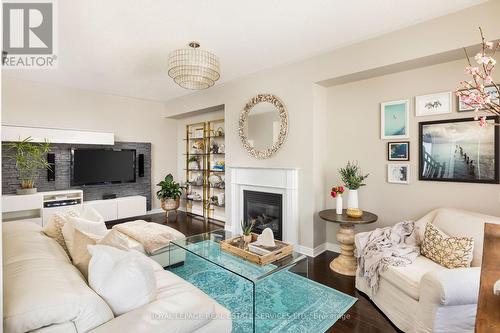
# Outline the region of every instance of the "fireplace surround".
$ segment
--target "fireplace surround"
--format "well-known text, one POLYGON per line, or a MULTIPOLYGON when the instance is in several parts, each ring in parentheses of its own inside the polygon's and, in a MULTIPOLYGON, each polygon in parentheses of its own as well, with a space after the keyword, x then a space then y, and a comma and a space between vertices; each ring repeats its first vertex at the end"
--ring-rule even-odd
POLYGON ((298 169, 294 168, 266 168, 244 167, 230 167, 230 201, 229 203, 231 220, 226 223, 226 229, 237 234, 241 234, 241 221, 243 221, 245 214, 245 199, 244 195, 245 191, 251 191, 279 195, 281 196, 282 236, 282 240, 286 242, 298 245, 298 169))

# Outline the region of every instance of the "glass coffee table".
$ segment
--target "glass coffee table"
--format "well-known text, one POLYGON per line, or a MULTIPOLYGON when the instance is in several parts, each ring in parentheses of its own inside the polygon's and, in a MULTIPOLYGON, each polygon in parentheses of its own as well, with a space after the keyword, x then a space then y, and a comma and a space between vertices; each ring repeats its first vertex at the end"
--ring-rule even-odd
MULTIPOLYGON (((245 280, 251 284, 252 296, 251 294, 252 310, 251 318, 252 326, 252 331, 255 332, 257 315, 256 310, 256 305, 259 301, 256 290, 260 285, 265 284, 266 279, 276 274, 285 270, 302 276, 308 278, 308 272, 307 257, 297 252, 293 252, 289 255, 279 260, 263 266, 247 261, 240 257, 224 251, 220 247, 220 241, 237 237, 230 232, 223 230, 215 231, 192 236, 182 239, 171 241, 169 254, 171 258, 186 254, 186 258, 190 254, 202 259, 207 262, 235 275, 245 280)), ((190 261, 186 259, 183 265, 190 265, 190 261)))

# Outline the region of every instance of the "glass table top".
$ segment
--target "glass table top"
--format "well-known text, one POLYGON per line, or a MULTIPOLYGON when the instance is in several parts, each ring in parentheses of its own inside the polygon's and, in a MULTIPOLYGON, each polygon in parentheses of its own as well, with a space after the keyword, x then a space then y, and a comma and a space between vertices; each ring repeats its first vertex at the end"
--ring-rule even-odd
MULTIPOLYGON (((303 260, 307 260, 306 256, 294 251, 286 257, 266 265, 258 265, 237 256, 221 250, 219 241, 233 238, 237 236, 228 231, 222 230, 219 230, 192 236, 182 239, 171 241, 171 243, 210 262, 236 274, 254 283, 281 270, 291 267, 303 260)), ((171 249, 172 252, 177 249, 171 249)))

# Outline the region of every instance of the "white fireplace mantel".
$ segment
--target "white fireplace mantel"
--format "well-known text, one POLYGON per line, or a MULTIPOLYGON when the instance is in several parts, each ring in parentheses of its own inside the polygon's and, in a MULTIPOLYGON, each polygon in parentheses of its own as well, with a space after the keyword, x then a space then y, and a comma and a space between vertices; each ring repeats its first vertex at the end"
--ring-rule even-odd
POLYGON ((283 241, 297 245, 298 243, 298 169, 294 168, 263 168, 241 167, 230 167, 231 201, 231 224, 226 224, 226 228, 235 233, 241 234, 241 228, 240 223, 243 219, 243 191, 248 190, 282 194, 283 204, 283 241))

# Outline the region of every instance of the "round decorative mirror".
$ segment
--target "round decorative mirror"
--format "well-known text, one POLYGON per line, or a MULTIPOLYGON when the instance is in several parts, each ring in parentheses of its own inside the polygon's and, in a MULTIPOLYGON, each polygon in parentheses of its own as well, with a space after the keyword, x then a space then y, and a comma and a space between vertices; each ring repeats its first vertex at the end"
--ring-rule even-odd
POLYGON ((240 116, 239 125, 239 135, 245 149, 254 157, 260 159, 265 159, 270 157, 280 149, 286 139, 288 128, 288 116, 284 105, 279 98, 271 94, 259 94, 251 99, 245 106, 240 116))

